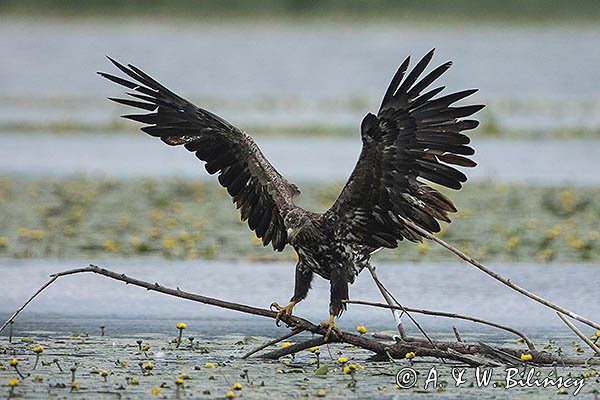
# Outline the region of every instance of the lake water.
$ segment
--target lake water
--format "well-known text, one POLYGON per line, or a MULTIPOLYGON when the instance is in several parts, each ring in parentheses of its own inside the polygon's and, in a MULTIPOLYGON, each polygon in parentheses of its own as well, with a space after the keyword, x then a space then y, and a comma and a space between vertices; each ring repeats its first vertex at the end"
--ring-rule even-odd
MULTIPOLYGON (((258 139, 259 144, 278 169, 292 180, 345 180, 354 165, 361 147, 358 137, 359 121, 366 112, 375 110, 394 70, 408 53, 417 58, 436 46, 435 64, 451 59, 456 63, 442 81, 450 90, 480 87, 472 101, 489 103, 481 114, 482 121, 492 116, 501 127, 544 131, 562 128, 600 129, 600 27, 589 25, 567 25, 527 27, 488 25, 377 24, 268 22, 186 22, 173 25, 163 21, 124 21, 0 20, 0 47, 7 56, 0 65, 0 174, 81 174, 96 173, 118 176, 160 176, 180 174, 202 178, 207 176, 192 156, 166 148, 142 135, 98 134, 51 135, 43 128, 50 124, 80 124, 107 128, 126 108, 106 102, 105 97, 118 95, 123 91, 94 74, 99 70, 115 72, 104 54, 142 66, 181 94, 196 100, 241 126, 291 126, 309 130, 311 126, 333 127, 356 132, 353 138, 328 138, 258 139), (22 127, 33 124, 42 134, 32 134, 22 127)), ((491 179, 512 182, 598 184, 600 165, 598 141, 524 141, 479 139, 475 136, 477 168, 467 173, 472 180, 491 179)))
POLYGON ((448 78, 450 89, 477 86, 485 96, 596 97, 600 83, 600 29, 596 26, 577 25, 528 27, 502 26, 402 24, 311 23, 305 24, 266 22, 217 23, 204 21, 172 24, 164 22, 144 21, 15 21, 3 20, 0 26, 0 47, 8 56, 0 67, 3 96, 103 96, 114 93, 114 88, 94 76, 94 71, 112 68, 102 56, 107 55, 143 66, 175 87, 184 88, 190 95, 227 94, 232 97, 261 95, 340 96, 366 92, 378 99, 394 71, 406 55, 421 56, 433 47, 437 48, 436 62, 455 60, 455 66, 448 78))
POLYGON ((363 115, 376 109, 393 73, 407 55, 418 58, 436 46, 435 65, 452 59, 455 65, 440 81, 451 90, 478 87, 481 91, 472 98, 490 105, 481 115, 492 116, 506 128, 555 129, 559 127, 600 128, 600 27, 591 25, 539 25, 534 27, 490 25, 452 25, 415 23, 384 24, 343 22, 299 23, 237 21, 220 24, 215 22, 117 21, 10 20, 0 19, 0 48, 5 56, 0 66, 0 122, 13 124, 55 121, 82 121, 86 123, 110 123, 123 108, 108 104, 103 98, 120 94, 121 90, 94 74, 99 70, 114 72, 114 68, 103 56, 107 55, 138 65, 184 96, 197 99, 238 125, 283 123, 288 125, 321 124, 357 128, 363 115))
MULTIPOLYGON (((119 177, 156 177, 183 176, 200 179, 210 178, 194 155, 181 148, 173 148, 142 133, 134 135, 130 134, 104 134, 70 135, 24 134, 2 135, 0 151, 0 174, 57 175, 98 174, 119 177)), ((465 170, 470 180, 494 180, 506 182, 525 182, 543 184, 578 184, 587 185, 600 183, 600 160, 597 142, 588 140, 514 141, 475 139, 473 146, 477 149, 474 159, 479 165, 475 168, 465 170), (568 162, 555 162, 566 158, 568 162)), ((267 157, 282 174, 293 181, 343 181, 348 177, 356 162, 362 145, 359 136, 353 139, 312 137, 306 138, 261 138, 257 140, 267 157)))

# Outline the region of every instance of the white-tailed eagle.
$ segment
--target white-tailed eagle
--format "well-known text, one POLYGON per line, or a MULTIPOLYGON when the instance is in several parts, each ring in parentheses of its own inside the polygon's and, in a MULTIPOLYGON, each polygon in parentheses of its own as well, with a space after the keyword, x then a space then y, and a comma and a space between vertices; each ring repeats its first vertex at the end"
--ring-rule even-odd
POLYGON ((314 273, 330 281, 330 300, 327 338, 334 327, 334 317, 340 316, 345 308, 343 300, 348 299, 348 286, 368 263, 372 253, 381 248, 395 248, 400 240, 421 241, 422 236, 403 223, 399 215, 431 233, 440 232, 439 221, 450 222, 447 214, 457 212, 453 202, 425 181, 458 190, 468 178, 453 166, 473 167, 477 164, 467 157, 473 155, 469 137, 461 132, 476 128, 479 122, 467 118, 485 106, 481 105, 452 106, 456 102, 473 94, 476 88, 439 96, 445 87, 428 88, 452 65, 449 61, 421 77, 433 55, 433 49, 407 73, 410 57, 400 65, 385 94, 377 114, 367 113, 361 124, 362 150, 357 163, 340 195, 330 209, 320 215, 296 206, 293 199, 301 193, 297 187, 285 179, 269 162, 249 135, 220 117, 185 100, 133 65, 124 66, 111 58, 112 63, 126 75, 127 79, 104 73, 100 75, 131 90, 129 99, 109 98, 115 102, 143 110, 148 113, 122 116, 146 125, 140 129, 172 146, 182 145, 204 162, 209 174, 218 174, 218 182, 228 190, 243 219, 266 247, 269 243, 277 252, 290 244, 298 254, 294 294, 287 306, 271 305, 279 310, 278 317, 292 313, 293 307, 307 296, 314 273))

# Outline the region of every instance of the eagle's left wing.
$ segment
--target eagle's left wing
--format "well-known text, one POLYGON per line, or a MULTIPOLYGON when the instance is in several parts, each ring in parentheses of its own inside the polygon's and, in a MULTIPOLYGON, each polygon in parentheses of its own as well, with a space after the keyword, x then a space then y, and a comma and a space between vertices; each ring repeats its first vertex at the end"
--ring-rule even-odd
POLYGON ((405 238, 412 241, 420 241, 422 236, 404 224, 397 216, 402 216, 430 232, 437 232, 441 229, 437 220, 450 222, 447 214, 456 210, 452 202, 436 189, 426 184, 425 180, 453 189, 459 189, 467 177, 451 165, 470 167, 477 165, 466 156, 474 154, 474 150, 468 146, 470 139, 460 131, 476 128, 478 121, 463 119, 480 110, 484 105, 452 107, 453 103, 472 94, 477 90, 467 90, 435 98, 445 87, 440 87, 421 93, 450 67, 450 62, 443 64, 419 80, 420 76, 429 63, 433 55, 433 49, 405 76, 410 58, 404 61, 390 83, 377 116, 369 113, 362 121, 361 132, 363 147, 357 164, 336 202, 322 217, 335 221, 338 234, 350 241, 372 247, 397 247, 397 241, 405 238))

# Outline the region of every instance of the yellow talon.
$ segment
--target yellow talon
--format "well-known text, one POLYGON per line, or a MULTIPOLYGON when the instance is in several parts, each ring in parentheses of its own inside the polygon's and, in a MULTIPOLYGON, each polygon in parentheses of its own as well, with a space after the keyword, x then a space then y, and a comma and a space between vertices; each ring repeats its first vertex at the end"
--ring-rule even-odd
POLYGON ((270 307, 271 309, 275 308, 278 312, 276 316, 275 321, 276 325, 279 326, 279 323, 283 315, 290 316, 292 315, 293 309, 297 302, 293 301, 291 301, 288 305, 284 307, 280 306, 277 302, 273 302, 270 307))
POLYGON ((324 340, 326 342, 328 342, 331 332, 334 331, 339 335, 342 333, 341 329, 335 326, 334 321, 335 316, 331 314, 328 322, 322 322, 318 325, 322 328, 327 328, 326 335, 325 333, 324 340))

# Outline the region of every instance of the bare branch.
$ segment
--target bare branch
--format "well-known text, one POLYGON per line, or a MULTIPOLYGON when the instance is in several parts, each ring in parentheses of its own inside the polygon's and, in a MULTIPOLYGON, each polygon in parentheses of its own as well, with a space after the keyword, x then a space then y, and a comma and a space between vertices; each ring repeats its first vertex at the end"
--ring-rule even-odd
POLYGON ((561 313, 557 313, 557 314, 562 321, 578 336, 597 354, 600 355, 600 348, 596 345, 584 334, 573 324, 563 315, 561 313))
MULTIPOLYGON (((99 267, 91 264, 89 267, 65 271, 52 275, 53 277, 57 277, 86 272, 90 272, 105 276, 129 284, 165 294, 223 308, 246 313, 275 319, 277 312, 270 310, 259 308, 204 296, 184 291, 178 288, 174 289, 162 286, 158 283, 151 283, 134 278, 99 267)), ((295 316, 283 315, 281 321, 288 325, 315 333, 322 332, 324 335, 326 330, 306 320, 295 316)))
POLYGON ((600 330, 600 324, 593 321, 555 304, 517 285, 513 283, 507 278, 486 267, 478 261, 467 255, 463 252, 437 237, 410 221, 400 216, 398 216, 405 224, 416 231, 420 234, 434 241, 452 252, 462 259, 466 261, 488 275, 501 282, 512 289, 539 303, 544 305, 558 312, 566 315, 596 329, 600 330))
POLYGON ((455 337, 458 342, 463 342, 463 341, 458 330, 456 326, 453 326, 453 330, 455 337))
POLYGON ((365 301, 353 300, 347 300, 346 303, 351 304, 365 305, 374 307, 405 310, 411 312, 429 315, 466 320, 491 326, 511 332, 522 338, 530 350, 535 350, 535 347, 533 343, 525 334, 514 328, 474 317, 459 314, 413 308, 405 307, 401 308, 393 305, 392 306, 384 304, 365 301))
POLYGON ((24 309, 44 290, 49 286, 56 280, 58 279, 58 276, 54 276, 35 292, 21 307, 12 314, 9 318, 0 328, 0 333, 5 329, 7 325, 11 324, 20 313, 24 309))
MULTIPOLYGON (((368 268, 373 280, 380 291, 385 300, 389 306, 396 306, 387 290, 378 278, 374 267, 368 264, 368 268)), ((392 308, 391 310, 399 332, 401 338, 406 340, 407 336, 402 324, 401 318, 402 314, 398 310, 398 308, 392 308)), ((401 311, 404 311, 401 305, 397 305, 401 311)))
MULTIPOLYGON (((403 313, 399 313, 396 309, 391 309, 393 315, 395 319, 401 338, 408 341, 410 340, 405 333, 401 320, 402 314, 406 314, 408 318, 412 321, 417 328, 433 347, 436 348, 435 343, 430 338, 423 328, 420 325, 383 284, 379 279, 376 273, 375 269, 372 265, 368 265, 368 268, 372 277, 389 306, 395 305, 401 309, 403 313)), ((441 359, 442 363, 446 363, 442 357, 441 359)))

